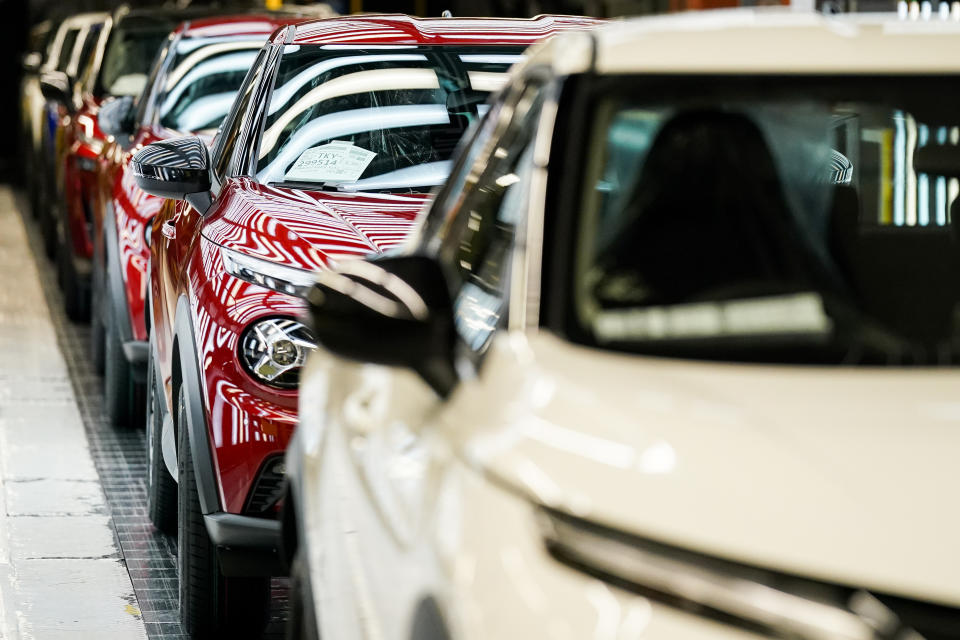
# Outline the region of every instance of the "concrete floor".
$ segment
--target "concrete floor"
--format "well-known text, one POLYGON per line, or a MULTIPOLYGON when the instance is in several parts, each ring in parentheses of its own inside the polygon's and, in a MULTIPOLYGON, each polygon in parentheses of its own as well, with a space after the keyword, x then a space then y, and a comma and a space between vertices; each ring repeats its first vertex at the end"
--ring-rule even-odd
POLYGON ((25 228, 10 189, 2 188, 0 192, 0 313, 0 636, 3 640, 30 639, 134 639, 147 637, 142 615, 90 449, 67 365, 60 348, 25 228))
MULTIPOLYGON (((89 360, 90 325, 72 323, 66 318, 53 264, 44 255, 38 226, 28 213, 25 198, 0 185, 0 335, 0 608, 0 640, 31 639, 144 638, 151 640, 189 640, 180 625, 177 599, 176 540, 155 530, 147 517, 145 477, 146 461, 143 425, 114 428, 103 411, 102 381, 89 360)), ((282 639, 288 608, 288 582, 279 578, 273 581, 271 620, 263 640, 282 639)))

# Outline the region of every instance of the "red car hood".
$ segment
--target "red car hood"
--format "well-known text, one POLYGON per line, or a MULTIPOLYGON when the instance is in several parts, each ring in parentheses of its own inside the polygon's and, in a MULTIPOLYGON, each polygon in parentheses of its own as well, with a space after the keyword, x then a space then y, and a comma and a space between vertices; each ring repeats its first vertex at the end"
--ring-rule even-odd
POLYGON ((328 266, 330 259, 383 252, 402 243, 412 228, 415 218, 429 198, 426 194, 400 195, 301 191, 268 187, 247 179, 238 179, 228 182, 220 200, 225 204, 204 226, 202 234, 213 243, 259 258, 302 269, 314 270, 328 266))

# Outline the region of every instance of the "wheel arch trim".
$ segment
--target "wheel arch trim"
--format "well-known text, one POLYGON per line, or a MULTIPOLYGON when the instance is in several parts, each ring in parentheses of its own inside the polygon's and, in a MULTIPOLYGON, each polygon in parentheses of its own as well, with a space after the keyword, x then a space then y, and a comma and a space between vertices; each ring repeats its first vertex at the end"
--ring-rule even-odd
MULTIPOLYGON (((196 349, 195 333, 190 313, 190 306, 185 294, 178 301, 174 325, 175 344, 180 362, 180 388, 184 388, 188 435, 197 483, 201 511, 205 515, 215 513, 223 510, 220 499, 220 493, 215 473, 206 422, 198 356, 196 349)), ((177 425, 178 430, 184 425, 177 425)))

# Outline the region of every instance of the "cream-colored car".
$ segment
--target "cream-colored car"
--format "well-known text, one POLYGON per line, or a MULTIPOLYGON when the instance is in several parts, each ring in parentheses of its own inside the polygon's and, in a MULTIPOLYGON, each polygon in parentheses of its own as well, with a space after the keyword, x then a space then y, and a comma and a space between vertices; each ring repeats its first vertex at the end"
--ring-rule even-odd
POLYGON ((630 21, 553 39, 529 55, 464 149, 405 253, 349 263, 322 274, 310 300, 318 349, 305 368, 300 395, 301 424, 287 455, 286 542, 293 562, 294 630, 301 637, 506 639, 951 638, 960 636, 960 464, 960 242, 960 109, 960 22, 901 22, 888 16, 829 18, 780 12, 733 11, 630 21))

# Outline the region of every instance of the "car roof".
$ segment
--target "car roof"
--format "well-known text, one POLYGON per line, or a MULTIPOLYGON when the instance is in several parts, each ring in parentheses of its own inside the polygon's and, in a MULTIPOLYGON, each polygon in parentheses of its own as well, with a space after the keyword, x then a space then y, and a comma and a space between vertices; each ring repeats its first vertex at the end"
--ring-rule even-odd
POLYGON ((960 23, 953 19, 903 20, 893 13, 830 16, 787 9, 730 9, 621 20, 594 29, 589 36, 563 35, 531 52, 527 65, 547 64, 561 74, 582 72, 591 68, 599 74, 668 73, 745 74, 912 74, 960 72, 960 23))
POLYGON ((588 28, 603 22, 598 19, 574 16, 544 15, 524 19, 502 18, 419 18, 398 14, 381 14, 377 15, 357 15, 306 21, 297 25, 292 38, 282 31, 274 37, 273 42, 293 44, 406 45, 453 45, 482 45, 488 43, 526 45, 562 31, 588 28))
POLYGON ((252 35, 263 36, 264 40, 279 28, 295 22, 302 22, 303 18, 290 15, 279 15, 257 14, 249 13, 204 18, 182 22, 174 32, 182 34, 184 38, 252 35))

